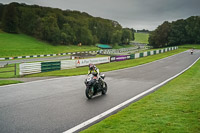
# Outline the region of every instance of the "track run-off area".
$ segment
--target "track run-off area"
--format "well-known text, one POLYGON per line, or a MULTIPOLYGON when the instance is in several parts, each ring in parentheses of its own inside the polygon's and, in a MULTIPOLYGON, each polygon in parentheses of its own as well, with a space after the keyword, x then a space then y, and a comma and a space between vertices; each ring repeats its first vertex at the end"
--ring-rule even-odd
POLYGON ((43 133, 59 133, 67 131, 72 128, 103 113, 132 98, 167 80, 181 72, 193 64, 200 56, 200 51, 196 50, 192 56, 189 51, 182 52, 182 53, 159 60, 135 67, 107 72, 105 72, 106 77, 105 80, 108 85, 108 91, 106 95, 94 97, 92 100, 88 100, 85 95, 85 87, 84 83, 85 75, 68 77, 64 77, 30 82, 4 86, 0 86, 0 132, 5 133, 13 133, 17 132, 24 133, 34 133, 38 132, 43 133))

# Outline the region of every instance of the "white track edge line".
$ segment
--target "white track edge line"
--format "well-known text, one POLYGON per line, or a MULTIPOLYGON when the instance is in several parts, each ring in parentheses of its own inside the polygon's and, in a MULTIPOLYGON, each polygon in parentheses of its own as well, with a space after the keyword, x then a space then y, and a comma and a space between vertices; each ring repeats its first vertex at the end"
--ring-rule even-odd
POLYGON ((177 77, 186 71, 194 65, 200 58, 200 56, 195 62, 185 69, 179 73, 170 78, 155 86, 151 88, 150 89, 143 92, 128 100, 108 110, 88 120, 68 130, 63 132, 64 133, 72 133, 79 130, 84 127, 87 126, 92 123, 102 118, 119 109, 124 106, 129 104, 135 100, 147 94, 152 91, 153 91, 159 87, 163 86, 165 84, 171 80, 177 77))

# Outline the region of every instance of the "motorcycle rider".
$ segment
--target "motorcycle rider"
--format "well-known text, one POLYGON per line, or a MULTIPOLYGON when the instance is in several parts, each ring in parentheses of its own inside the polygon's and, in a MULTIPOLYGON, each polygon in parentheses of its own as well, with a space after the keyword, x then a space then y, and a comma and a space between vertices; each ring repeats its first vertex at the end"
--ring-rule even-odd
POLYGON ((97 73, 98 82, 99 81, 101 85, 103 83, 103 79, 100 77, 100 73, 98 68, 93 64, 89 64, 89 67, 88 74, 92 74, 90 73, 95 72, 97 73))
POLYGON ((194 50, 192 47, 191 52, 191 56, 193 54, 194 50))
POLYGON ((89 67, 88 74, 91 74, 92 72, 96 72, 98 77, 99 77, 99 69, 93 64, 89 64, 89 67))

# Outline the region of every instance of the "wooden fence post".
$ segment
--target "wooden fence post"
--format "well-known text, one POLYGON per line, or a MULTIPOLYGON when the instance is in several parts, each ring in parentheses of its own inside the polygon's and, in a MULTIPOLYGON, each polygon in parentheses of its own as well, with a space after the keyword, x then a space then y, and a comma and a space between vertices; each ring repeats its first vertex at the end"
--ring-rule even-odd
POLYGON ((17 74, 16 75, 17 72, 17 64, 15 62, 15 77, 17 74))

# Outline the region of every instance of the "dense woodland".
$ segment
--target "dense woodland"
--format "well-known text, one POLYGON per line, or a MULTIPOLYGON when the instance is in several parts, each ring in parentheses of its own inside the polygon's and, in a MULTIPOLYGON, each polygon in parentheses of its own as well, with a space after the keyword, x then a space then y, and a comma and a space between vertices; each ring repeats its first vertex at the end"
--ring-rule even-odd
POLYGON ((192 16, 188 18, 184 20, 185 19, 181 19, 173 22, 172 23, 165 21, 162 25, 158 26, 156 30, 150 33, 149 42, 149 44, 155 48, 170 46, 185 44, 200 44, 200 16, 192 16))
POLYGON ((0 29, 6 32, 11 33, 23 33, 51 43, 52 44, 57 45, 61 44, 63 45, 67 45, 71 44, 76 45, 80 43, 83 45, 93 45, 97 43, 110 44, 129 44, 130 40, 134 40, 134 35, 135 29, 124 28, 117 22, 115 21, 92 16, 84 12, 65 10, 47 7, 43 7, 36 5, 30 5, 15 3, 11 3, 7 5, 0 4, 0 29))

